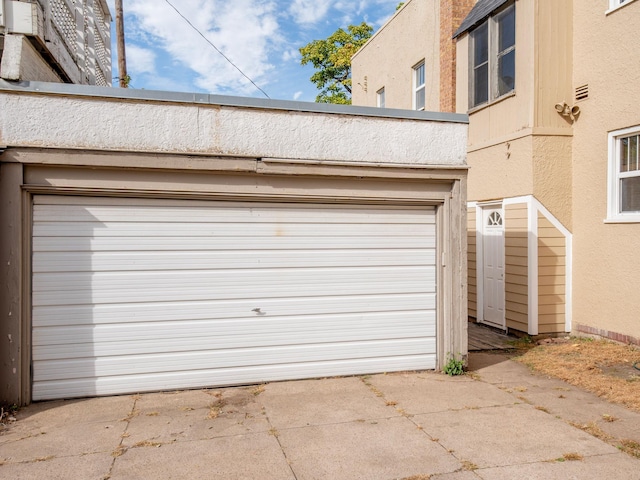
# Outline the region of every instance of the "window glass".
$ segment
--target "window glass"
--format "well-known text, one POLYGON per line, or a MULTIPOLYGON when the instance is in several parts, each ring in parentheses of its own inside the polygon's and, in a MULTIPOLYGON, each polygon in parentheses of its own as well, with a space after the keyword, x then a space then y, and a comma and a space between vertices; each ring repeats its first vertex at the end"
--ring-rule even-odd
POLYGON ((498 97, 514 90, 515 85, 515 50, 511 50, 510 52, 498 58, 498 97))
POLYGON ((486 21, 484 24, 472 32, 473 39, 474 53, 474 66, 479 65, 488 61, 488 24, 486 21))
POLYGON ((424 63, 423 63, 414 68, 414 106, 416 110, 425 110, 425 67, 424 63))
POLYGON ((488 102, 488 64, 486 63, 479 67, 474 70, 474 86, 473 95, 474 99, 473 104, 475 106, 484 103, 488 102))
POLYGON ((620 209, 623 212, 640 212, 640 176, 635 176, 633 177, 621 179, 620 190, 621 190, 620 209))
POLYGON ((498 50, 503 51, 515 45, 515 8, 510 6, 498 19, 498 50))

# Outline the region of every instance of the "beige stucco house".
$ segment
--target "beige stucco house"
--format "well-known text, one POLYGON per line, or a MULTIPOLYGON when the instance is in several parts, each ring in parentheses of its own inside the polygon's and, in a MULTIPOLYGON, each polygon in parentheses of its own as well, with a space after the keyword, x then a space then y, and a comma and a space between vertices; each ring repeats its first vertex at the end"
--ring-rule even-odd
POLYGON ((0 331, 0 404, 53 399, 386 371, 441 368, 451 356, 465 360, 467 351, 466 242, 466 115, 370 108, 46 83, 11 83, 0 80, 0 331))
MULTIPOLYGON (((640 3, 636 0, 602 0, 591 2, 564 0, 480 0, 456 28, 456 111, 470 114, 468 160, 470 166, 468 217, 469 271, 469 314, 479 321, 500 328, 536 335, 568 332, 594 334, 627 342, 640 343, 640 298, 634 290, 640 275, 640 256, 632 249, 640 233, 640 167, 638 155, 640 113, 635 107, 640 99, 640 48, 630 39, 640 26, 640 3)), ((370 86, 388 75, 373 68, 362 71, 362 65, 375 65, 373 58, 392 56, 393 44, 365 44, 354 63, 354 80, 366 75, 370 86)), ((391 37, 395 29, 415 36, 432 25, 398 21, 401 12, 382 28, 391 37)), ((384 89, 413 91, 410 81, 389 83, 384 89)), ((394 65, 396 71, 411 71, 411 62, 394 65)), ((431 0, 410 0, 410 4, 435 5, 431 0)), ((404 106, 387 102, 390 107, 404 106)), ((411 55, 405 51, 399 58, 411 55)))

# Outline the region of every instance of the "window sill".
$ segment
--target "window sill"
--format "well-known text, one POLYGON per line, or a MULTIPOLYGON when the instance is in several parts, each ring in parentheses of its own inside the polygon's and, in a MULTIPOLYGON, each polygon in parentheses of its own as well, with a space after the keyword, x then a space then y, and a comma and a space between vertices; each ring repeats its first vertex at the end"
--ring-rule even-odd
POLYGON ((467 114, 469 115, 480 111, 493 106, 505 100, 510 98, 515 97, 517 91, 513 90, 495 99, 490 102, 480 105, 474 107, 468 110, 467 114))
POLYGON ((623 224, 636 223, 640 223, 640 214, 635 215, 623 216, 619 216, 607 218, 604 221, 605 224, 623 224))
POLYGON ((607 16, 612 13, 631 4, 637 0, 627 0, 627 1, 612 8, 611 8, 605 12, 605 16, 607 16))

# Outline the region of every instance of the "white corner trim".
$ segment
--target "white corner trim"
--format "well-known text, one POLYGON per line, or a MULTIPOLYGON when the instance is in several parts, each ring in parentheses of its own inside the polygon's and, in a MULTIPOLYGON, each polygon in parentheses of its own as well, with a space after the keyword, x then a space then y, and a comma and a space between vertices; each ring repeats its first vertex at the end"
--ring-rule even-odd
POLYGON ((477 313, 476 321, 484 321, 484 278, 483 257, 484 253, 483 244, 483 209, 476 203, 476 286, 476 291, 477 302, 476 304, 477 313))
POLYGON ((528 301, 528 335, 538 335, 538 233, 538 220, 537 209, 532 196, 529 196, 527 200, 528 222, 528 289, 529 296, 528 301))
POLYGON ((551 222, 553 226, 559 230, 565 238, 566 244, 565 249, 566 247, 565 255, 566 259, 565 272, 565 332, 571 332, 572 328, 572 245, 573 237, 571 232, 543 205, 536 199, 532 197, 532 200, 537 209, 551 222))

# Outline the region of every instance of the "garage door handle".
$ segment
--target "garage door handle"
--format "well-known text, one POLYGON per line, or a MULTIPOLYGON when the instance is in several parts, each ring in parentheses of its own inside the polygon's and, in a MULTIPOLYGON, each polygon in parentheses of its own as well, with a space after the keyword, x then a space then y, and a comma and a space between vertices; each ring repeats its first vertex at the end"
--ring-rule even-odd
POLYGON ((259 315, 266 315, 266 312, 262 312, 261 309, 262 308, 256 308, 252 309, 252 311, 257 313, 259 315))

